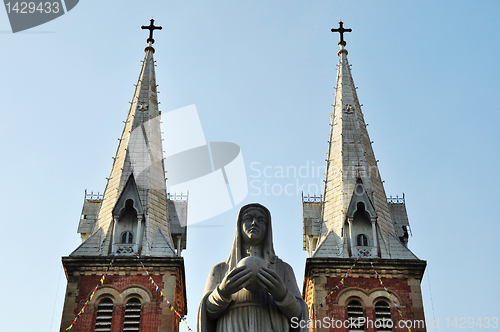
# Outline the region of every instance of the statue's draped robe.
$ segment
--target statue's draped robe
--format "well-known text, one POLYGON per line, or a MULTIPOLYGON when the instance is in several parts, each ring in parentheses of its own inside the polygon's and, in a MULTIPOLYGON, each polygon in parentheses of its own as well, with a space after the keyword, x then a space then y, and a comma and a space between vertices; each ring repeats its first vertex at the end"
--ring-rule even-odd
POLYGON ((292 328, 292 326, 297 326, 300 320, 307 322, 308 318, 308 309, 300 294, 292 268, 275 255, 272 242, 272 231, 270 213, 266 208, 258 204, 251 204, 242 208, 238 216, 236 234, 231 253, 227 261, 214 266, 209 274, 203 297, 198 310, 198 332, 304 332, 308 329, 292 328), (268 225, 266 237, 261 243, 264 259, 268 264, 269 268, 273 269, 280 277, 287 289, 285 297, 281 302, 276 301, 268 292, 262 289, 256 292, 250 292, 245 289, 240 290, 229 298, 224 298, 219 294, 218 287, 225 275, 235 268, 240 260, 246 256, 242 252, 243 242, 241 238, 241 219, 246 210, 257 207, 267 214, 268 225))

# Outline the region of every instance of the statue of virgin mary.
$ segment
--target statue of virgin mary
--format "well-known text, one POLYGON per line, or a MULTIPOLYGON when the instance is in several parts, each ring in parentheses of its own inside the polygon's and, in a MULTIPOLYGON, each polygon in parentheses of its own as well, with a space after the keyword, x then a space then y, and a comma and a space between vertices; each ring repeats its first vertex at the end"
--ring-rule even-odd
POLYGON ((262 205, 254 203, 242 207, 238 215, 234 242, 228 260, 218 264, 211 269, 207 281, 203 297, 198 310, 198 319, 197 332, 306 332, 307 328, 301 329, 298 324, 292 324, 292 320, 297 322, 308 320, 308 309, 300 294, 292 268, 288 264, 277 257, 274 251, 272 237, 271 216, 269 210, 262 205))

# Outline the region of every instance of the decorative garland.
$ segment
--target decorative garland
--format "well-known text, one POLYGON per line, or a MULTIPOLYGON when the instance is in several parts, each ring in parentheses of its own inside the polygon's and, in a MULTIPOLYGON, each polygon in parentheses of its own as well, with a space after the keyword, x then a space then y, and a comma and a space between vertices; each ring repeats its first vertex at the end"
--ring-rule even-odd
POLYGON ((110 268, 113 264, 114 260, 114 255, 109 265, 106 270, 103 274, 98 284, 94 289, 85 303, 83 307, 79 313, 77 315, 69 327, 66 328, 66 332, 67 331, 73 328, 77 321, 80 317, 85 311, 85 309, 88 304, 93 297, 98 288, 103 285, 105 279, 110 268))
POLYGON ((147 274, 149 279, 148 279, 155 288, 157 293, 161 295, 166 303, 169 305, 169 309, 175 313, 179 318, 181 322, 184 321, 188 329, 188 331, 192 331, 192 330, 189 326, 186 320, 186 316, 181 316, 179 312, 175 309, 173 304, 168 300, 166 296, 164 296, 163 291, 158 286, 144 265, 140 259, 139 255, 136 252, 136 257, 139 261, 144 270, 147 274))
MULTIPOLYGON (((185 323, 189 332, 193 331, 189 326, 186 319, 186 316, 181 316, 179 312, 175 309, 173 304, 167 299, 162 290, 156 283, 140 259, 140 257, 136 252, 135 255, 148 277, 148 279, 155 288, 157 292, 169 306, 169 309, 175 313, 179 317, 180 321, 185 323)), ((77 321, 85 311, 86 307, 93 297, 98 288, 102 286, 107 275, 114 262, 115 256, 112 259, 106 270, 103 274, 99 282, 93 290, 86 302, 69 327, 66 328, 67 331, 73 328, 77 321)), ((344 284, 344 279, 347 278, 352 271, 361 256, 359 256, 352 265, 342 277, 338 284, 332 289, 328 293, 323 302, 320 303, 315 312, 319 312, 319 309, 323 307, 323 303, 335 292, 339 290, 344 284)), ((383 282, 381 277, 376 270, 373 264, 373 260, 369 257, 369 262, 381 285, 387 293, 388 298, 392 301, 401 317, 404 321, 404 317, 401 310, 396 301, 392 298, 392 294, 386 287, 383 282)), ((413 332, 412 331, 408 326, 408 332, 413 332)), ((117 254, 122 253, 118 249, 117 254)))
MULTIPOLYGON (((144 265, 140 259, 139 254, 135 253, 136 258, 138 259, 140 263, 147 275, 148 279, 155 288, 157 293, 160 294, 165 302, 169 305, 169 309, 175 313, 179 317, 180 321, 185 323, 189 332, 193 331, 189 326, 186 320, 186 316, 181 316, 179 312, 175 309, 173 304, 168 300, 166 296, 164 296, 163 292, 158 286, 144 265)), ((71 324, 66 330, 67 331, 73 328, 77 321, 85 311, 85 309, 88 304, 92 299, 94 295, 98 288, 102 286, 109 270, 112 266, 114 262, 115 256, 113 256, 112 260, 97 285, 94 289, 85 303, 81 311, 77 315, 71 324)), ((124 252, 119 248, 116 253, 117 254, 124 252)))
MULTIPOLYGON (((391 297, 392 293, 387 289, 383 283, 382 279, 378 273, 375 269, 373 264, 373 260, 370 258, 369 260, 372 268, 374 271, 376 275, 376 276, 379 280, 380 284, 384 289, 387 293, 388 298, 393 302, 397 310, 400 315, 401 319, 404 320, 403 314, 395 300, 391 297)), ((413 331, 408 327, 408 331, 411 332, 413 331)))
POLYGON ((325 298, 323 302, 321 302, 317 308, 316 307, 315 313, 320 311, 318 310, 323 307, 323 303, 335 292, 341 288, 344 284, 344 280, 349 274, 355 266, 357 262, 361 257, 360 255, 355 261, 353 264, 342 277, 338 284, 332 289, 328 292, 328 294, 325 298))

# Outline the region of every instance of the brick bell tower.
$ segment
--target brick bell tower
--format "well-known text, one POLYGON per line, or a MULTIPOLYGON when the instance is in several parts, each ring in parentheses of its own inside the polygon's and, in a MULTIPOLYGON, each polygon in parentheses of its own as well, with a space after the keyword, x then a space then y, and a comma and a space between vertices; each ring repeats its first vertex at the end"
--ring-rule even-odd
POLYGON ((60 331, 119 331, 164 332, 179 331, 179 323, 187 312, 184 262, 180 254, 186 245, 186 226, 187 201, 186 197, 171 198, 167 192, 163 155, 155 71, 153 30, 162 28, 154 26, 154 19, 151 24, 142 28, 150 31, 142 67, 109 178, 103 195, 86 194, 78 230, 81 235, 82 243, 69 256, 61 258, 68 282, 66 292, 60 331))
POLYGON ((408 248, 408 235, 410 231, 404 198, 387 198, 385 192, 366 127, 347 58, 346 44, 342 35, 352 29, 344 29, 341 21, 339 28, 331 32, 339 32, 341 36, 334 107, 331 116, 331 128, 327 161, 324 195, 319 197, 303 197, 304 248, 309 254, 306 264, 303 296, 310 309, 310 331, 425 331, 423 305, 420 285, 426 265, 425 261, 418 259, 408 248))

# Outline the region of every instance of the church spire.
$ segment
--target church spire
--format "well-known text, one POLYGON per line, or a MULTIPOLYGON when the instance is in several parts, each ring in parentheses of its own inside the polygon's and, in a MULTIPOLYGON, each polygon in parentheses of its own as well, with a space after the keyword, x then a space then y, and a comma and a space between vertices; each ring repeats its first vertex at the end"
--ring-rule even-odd
POLYGON ((78 231, 82 237, 81 245, 62 261, 67 278, 67 285, 60 331, 159 331, 179 332, 179 326, 187 312, 184 260, 179 253, 186 248, 186 233, 185 220, 187 209, 187 196, 171 200, 167 194, 160 124, 160 113, 158 106, 155 73, 155 65, 152 32, 161 28, 155 26, 151 20, 149 37, 141 70, 116 153, 111 172, 103 195, 86 194, 78 231))
MULTIPOLYGON (((338 68, 329 142, 324 193, 319 197, 303 197, 303 248, 308 251, 309 257, 306 262, 304 277, 303 297, 316 321, 335 316, 356 319, 358 311, 368 320, 377 321, 381 315, 395 322, 400 318, 416 321, 425 318, 420 285, 427 262, 418 259, 407 247, 408 225, 404 198, 395 197, 387 200, 359 102, 347 57, 346 43, 342 34, 351 29, 344 29, 341 21, 339 28, 331 31, 341 33, 338 68)), ((366 324, 349 324, 347 330, 367 330, 366 324)), ((416 328, 414 332, 425 332, 424 328, 416 328)))
POLYGON ((153 31, 162 28, 154 26, 153 18, 150 25, 141 27, 150 31, 144 59, 129 111, 114 159, 113 165, 91 233, 81 246, 74 251, 71 255, 108 255, 123 247, 128 251, 145 255, 152 255, 161 248, 159 256, 170 256, 174 254, 167 211, 167 196, 160 124, 160 112, 158 107, 155 71, 153 31))
MULTIPOLYGON (((321 213, 318 209, 319 224, 317 244, 308 251, 317 250, 313 257, 356 257, 361 254, 368 254, 373 257, 390 258, 392 242, 397 239, 394 225, 376 160, 361 109, 347 56, 346 44, 343 34, 352 30, 343 28, 343 22, 339 22, 339 28, 330 31, 340 33, 340 38, 338 54, 339 58, 335 91, 335 100, 331 117, 331 126, 323 201, 321 205, 321 213)), ((394 244, 399 248, 400 244, 394 244)))

